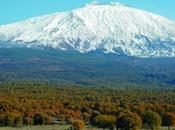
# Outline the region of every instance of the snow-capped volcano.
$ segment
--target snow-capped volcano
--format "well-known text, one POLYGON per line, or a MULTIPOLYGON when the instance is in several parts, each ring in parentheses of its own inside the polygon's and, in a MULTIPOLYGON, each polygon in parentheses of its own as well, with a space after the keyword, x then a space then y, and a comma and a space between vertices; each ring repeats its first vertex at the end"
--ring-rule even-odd
POLYGON ((130 7, 118 3, 104 4, 100 4, 96 3, 94 4, 89 4, 82 8, 74 10, 69 12, 57 13, 49 15, 34 18, 16 23, 5 25, 0 26, 0 47, 9 47, 18 46, 35 48, 36 47, 51 47, 56 49, 67 50, 73 49, 78 51, 84 53, 97 50, 101 50, 106 53, 110 53, 122 54, 132 56, 144 57, 155 56, 175 56, 175 22, 154 14, 130 7))

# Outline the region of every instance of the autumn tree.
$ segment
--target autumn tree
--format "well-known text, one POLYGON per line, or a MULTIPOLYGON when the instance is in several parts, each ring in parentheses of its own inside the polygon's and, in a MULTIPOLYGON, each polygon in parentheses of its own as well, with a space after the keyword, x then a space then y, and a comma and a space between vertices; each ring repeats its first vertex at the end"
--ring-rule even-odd
POLYGON ((141 107, 137 106, 133 106, 131 110, 133 112, 138 114, 139 116, 143 114, 141 113, 144 113, 144 109, 141 107))
POLYGON ((120 128, 120 129, 131 130, 137 130, 141 128, 142 124, 142 122, 140 118, 136 113, 128 112, 126 113, 125 113, 122 115, 118 117, 117 116, 116 125, 117 129, 120 128))
POLYGON ((171 126, 175 126, 175 114, 168 112, 164 114, 162 118, 162 125, 164 126, 168 126, 170 129, 171 126))
POLYGON ((75 120, 72 125, 74 129, 75 130, 81 130, 85 129, 86 126, 85 125, 84 121, 80 120, 75 120))

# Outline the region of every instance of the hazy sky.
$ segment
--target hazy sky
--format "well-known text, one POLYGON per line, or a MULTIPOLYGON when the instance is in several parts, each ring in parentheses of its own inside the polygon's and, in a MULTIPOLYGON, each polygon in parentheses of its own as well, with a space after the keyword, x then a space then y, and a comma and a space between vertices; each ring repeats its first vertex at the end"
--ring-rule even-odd
MULTIPOLYGON (((87 3, 91 3, 95 0, 0 0, 0 24, 5 24, 14 22, 29 18, 34 16, 38 16, 51 13, 63 11, 67 11, 81 7, 87 3)), ((175 20, 175 0, 99 0, 97 1, 103 3, 114 2, 118 2, 126 4, 130 6, 131 6, 145 10, 164 16, 173 20, 175 20)))

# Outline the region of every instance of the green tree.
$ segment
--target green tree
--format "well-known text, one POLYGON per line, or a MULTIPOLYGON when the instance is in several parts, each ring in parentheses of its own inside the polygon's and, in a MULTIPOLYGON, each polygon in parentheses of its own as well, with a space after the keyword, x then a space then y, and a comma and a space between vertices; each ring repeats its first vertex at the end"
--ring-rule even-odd
POLYGON ((12 113, 10 113, 6 115, 5 124, 8 126, 14 126, 14 122, 16 117, 16 114, 12 113))
POLYGON ((14 122, 15 126, 17 126, 18 127, 23 125, 23 117, 21 115, 17 115, 19 116, 16 116, 14 122))
POLYGON ((97 126, 106 129, 104 128, 114 129, 116 120, 115 116, 107 115, 98 115, 100 116, 96 116, 94 120, 94 125, 96 125, 97 126))
POLYGON ((175 114, 168 112, 164 114, 162 118, 162 125, 164 126, 168 126, 170 129, 171 126, 175 126, 175 114))
POLYGON ((137 130, 141 128, 142 124, 142 122, 140 118, 136 113, 129 112, 125 113, 117 118, 116 123, 117 130, 119 127, 120 129, 131 130, 137 130))
POLYGON ((49 124, 52 122, 52 117, 51 117, 46 114, 42 113, 39 113, 35 115, 34 119, 34 123, 35 125, 42 124, 42 125, 49 124))
POLYGON ((21 115, 14 113, 9 113, 8 115, 7 113, 5 120, 5 124, 8 126, 21 126, 23 123, 23 117, 21 115))
POLYGON ((153 129, 151 130, 158 129, 159 129, 161 125, 161 118, 159 114, 155 112, 149 111, 148 111, 144 113, 142 117, 143 122, 143 126, 146 128, 153 129))
POLYGON ((0 126, 5 126, 5 114, 0 114, 0 126))
POLYGON ((91 115, 87 112, 83 112, 82 115, 84 120, 85 120, 88 124, 91 117, 91 115))

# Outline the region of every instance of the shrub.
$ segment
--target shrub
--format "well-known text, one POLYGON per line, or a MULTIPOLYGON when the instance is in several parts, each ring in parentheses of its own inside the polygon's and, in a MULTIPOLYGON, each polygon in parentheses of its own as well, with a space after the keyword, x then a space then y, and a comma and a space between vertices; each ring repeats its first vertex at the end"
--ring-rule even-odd
POLYGON ((85 129, 85 125, 84 121, 80 120, 75 120, 72 125, 74 129, 75 130, 81 130, 85 129))

